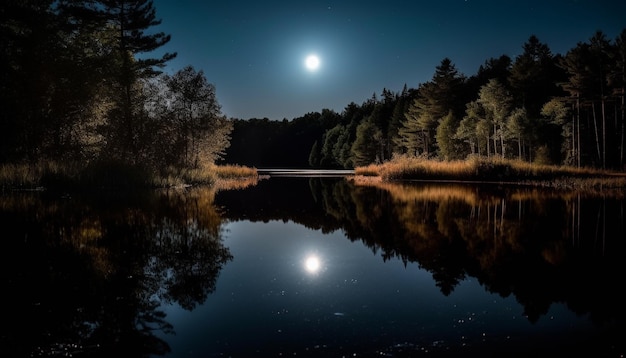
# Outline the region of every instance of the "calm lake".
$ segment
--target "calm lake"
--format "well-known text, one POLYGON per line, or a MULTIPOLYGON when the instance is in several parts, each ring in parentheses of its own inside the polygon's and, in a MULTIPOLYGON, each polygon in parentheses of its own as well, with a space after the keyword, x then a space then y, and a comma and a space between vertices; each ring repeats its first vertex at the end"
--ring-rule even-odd
POLYGON ((421 183, 358 185, 339 175, 307 173, 300 177, 284 171, 261 180, 255 185, 232 190, 182 189, 143 193, 87 195, 43 192, 10 192, 0 196, 3 323, 0 335, 0 357, 277 357, 281 356, 314 357, 566 356, 623 357, 626 352, 626 242, 624 193, 592 194, 493 185, 421 183))

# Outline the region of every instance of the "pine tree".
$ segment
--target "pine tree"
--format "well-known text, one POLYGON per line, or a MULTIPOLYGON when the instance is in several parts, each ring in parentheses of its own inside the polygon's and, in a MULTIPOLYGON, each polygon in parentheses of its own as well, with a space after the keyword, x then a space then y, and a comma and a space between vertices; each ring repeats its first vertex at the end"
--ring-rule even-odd
POLYGON ((619 137, 618 141, 620 149, 619 154, 619 167, 624 169, 626 164, 625 160, 626 142, 625 144, 626 128, 626 103, 625 99, 626 95, 626 30, 625 28, 615 40, 615 49, 612 58, 614 65, 610 74, 609 84, 613 87, 613 95, 617 98, 619 110, 619 119, 620 121, 618 133, 619 137))
POLYGON ((405 122, 403 128, 399 130, 399 135, 403 137, 401 141, 409 153, 421 147, 424 154, 429 155, 433 150, 435 142, 434 138, 437 127, 442 119, 451 111, 455 115, 462 113, 462 102, 460 96, 464 79, 455 68, 450 59, 444 58, 436 69, 433 79, 419 87, 417 96, 407 110, 405 122), (410 143, 414 141, 421 144, 410 143))
POLYGON ((540 42, 536 36, 532 35, 529 39, 523 46, 523 53, 516 57, 515 61, 512 65, 508 79, 513 94, 516 100, 515 106, 525 108, 529 116, 534 117, 538 117, 542 105, 549 100, 549 98, 557 94, 556 89, 555 78, 557 75, 555 71, 556 67, 554 58, 548 46, 540 42))
POLYGON ((94 10, 104 21, 106 25, 111 27, 117 31, 118 35, 114 44, 114 50, 118 61, 114 73, 119 89, 119 95, 116 99, 117 107, 111 114, 110 123, 111 127, 110 136, 111 142, 119 144, 117 150, 123 159, 132 162, 138 160, 135 156, 139 149, 138 141, 140 124, 136 123, 139 116, 135 101, 138 96, 137 90, 138 80, 156 76, 167 62, 175 57, 176 53, 166 53, 159 58, 139 57, 139 55, 151 52, 170 42, 171 36, 160 32, 147 34, 146 30, 160 24, 162 20, 157 20, 155 9, 151 0, 99 0, 94 10))

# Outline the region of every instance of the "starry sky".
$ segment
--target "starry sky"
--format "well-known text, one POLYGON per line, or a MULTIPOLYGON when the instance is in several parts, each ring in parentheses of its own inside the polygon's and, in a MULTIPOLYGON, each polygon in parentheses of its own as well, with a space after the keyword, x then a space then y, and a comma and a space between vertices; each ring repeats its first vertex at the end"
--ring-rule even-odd
POLYGON ((183 0, 154 0, 157 16, 163 23, 154 29, 172 35, 171 41, 158 51, 178 52, 178 57, 168 63, 165 72, 173 73, 187 65, 203 71, 208 81, 216 86, 216 94, 223 113, 230 118, 267 118, 277 120, 298 118, 307 113, 330 109, 341 113, 350 102, 361 104, 385 88, 399 93, 404 86, 414 88, 431 79, 442 59, 449 57, 460 73, 471 77, 487 59, 505 54, 513 59, 522 52, 522 45, 534 34, 556 54, 564 54, 579 42, 587 42, 599 29, 612 41, 626 26, 626 0, 411 0, 307 0, 240 0, 218 1, 183 0), (304 59, 313 52, 320 58, 320 67, 315 71, 307 70, 304 59))

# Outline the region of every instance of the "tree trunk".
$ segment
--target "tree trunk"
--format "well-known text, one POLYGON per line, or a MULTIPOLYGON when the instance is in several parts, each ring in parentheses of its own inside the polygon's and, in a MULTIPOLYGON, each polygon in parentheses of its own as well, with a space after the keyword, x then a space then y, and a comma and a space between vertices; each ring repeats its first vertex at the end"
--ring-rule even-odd
POLYGON ((578 168, 582 167, 581 166, 581 152, 580 131, 580 101, 579 94, 577 95, 576 104, 576 111, 577 131, 577 160, 578 168))
POLYGON ((602 144, 602 168, 606 170, 606 122, 605 103, 605 99, 603 94, 601 102, 602 124, 602 135, 603 139, 602 144))
POLYGON ((497 138, 498 140, 497 131, 497 126, 494 122, 494 128, 493 126, 494 131, 493 135, 494 149, 494 156, 497 156, 497 138))
POLYGON ((624 118, 624 96, 626 89, 626 88, 622 87, 622 136, 620 142, 620 150, 619 161, 620 169, 623 170, 625 169, 624 166, 624 122, 626 122, 626 118, 624 118))
POLYGON ((597 154, 599 160, 602 160, 600 148, 599 137, 597 123, 597 118, 595 108, 595 101, 592 100, 592 113, 594 125, 594 130, 596 142, 596 146, 597 154))

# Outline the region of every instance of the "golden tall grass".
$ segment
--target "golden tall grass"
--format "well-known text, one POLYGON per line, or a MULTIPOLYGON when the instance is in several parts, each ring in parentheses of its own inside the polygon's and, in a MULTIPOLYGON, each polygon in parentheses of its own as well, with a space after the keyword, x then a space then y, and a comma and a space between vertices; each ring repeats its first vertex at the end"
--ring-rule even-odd
POLYGON ((463 181, 530 183, 542 186, 591 187, 605 186, 614 188, 619 187, 626 188, 626 173, 621 173, 589 168, 582 168, 537 164, 516 160, 476 157, 465 160, 453 161, 441 161, 399 156, 386 163, 355 168, 355 176, 379 176, 383 181, 412 180, 463 181))
POLYGON ((218 178, 223 179, 228 179, 247 178, 259 176, 256 168, 237 165, 211 165, 208 169, 216 174, 218 178))
POLYGON ((233 165, 210 165, 198 168, 184 169, 170 167, 156 172, 147 168, 114 162, 93 163, 82 167, 76 165, 51 162, 43 162, 35 164, 10 164, 0 165, 0 190, 17 190, 50 189, 68 190, 73 189, 98 189, 102 188, 121 189, 144 188, 166 188, 188 186, 213 186, 219 181, 245 179, 255 180, 259 177, 255 168, 233 165))

